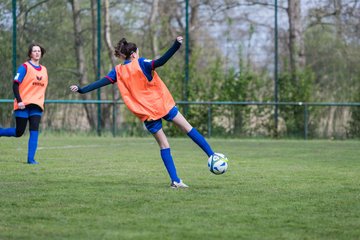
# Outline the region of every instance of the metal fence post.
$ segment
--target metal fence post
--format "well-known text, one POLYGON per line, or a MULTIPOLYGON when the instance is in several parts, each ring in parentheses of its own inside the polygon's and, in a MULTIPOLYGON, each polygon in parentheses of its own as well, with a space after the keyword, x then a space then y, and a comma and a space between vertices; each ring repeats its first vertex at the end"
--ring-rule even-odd
POLYGON ((306 103, 304 105, 304 139, 307 140, 308 132, 308 107, 306 103))
POLYGON ((274 39, 275 47, 274 45, 275 50, 274 55, 274 98, 275 105, 274 114, 274 124, 275 136, 277 139, 278 135, 278 115, 279 109, 278 100, 278 87, 279 89, 278 82, 278 2, 279 1, 275 0, 275 8, 274 19, 275 21, 274 25, 275 33, 274 39))
POLYGON ((12 13, 13 23, 12 30, 13 28, 12 37, 12 45, 13 49, 12 54, 13 76, 17 75, 16 74, 17 68, 16 57, 17 59, 17 24, 16 7, 16 0, 12 0, 12 13))
POLYGON ((117 109, 116 102, 114 99, 113 104, 113 109, 112 113, 113 115, 112 117, 113 121, 112 126, 113 124, 112 129, 112 134, 114 138, 116 135, 116 115, 117 109))
MULTIPOLYGON (((188 87, 189 81, 189 44, 190 40, 189 29, 189 0, 186 0, 185 3, 185 74, 183 88, 183 99, 184 101, 188 101, 189 93, 188 87)), ((188 105, 184 105, 184 115, 187 116, 188 112, 188 105)))
POLYGON ((210 103, 208 106, 208 135, 207 133, 209 139, 211 137, 212 127, 212 107, 210 103))
MULTIPOLYGON (((96 78, 99 79, 100 79, 101 71, 101 0, 98 0, 97 3, 97 74, 96 78)), ((102 129, 101 124, 102 126, 101 117, 101 105, 99 102, 97 105, 97 112, 98 120, 97 132, 100 137, 102 129)), ((101 92, 100 88, 98 89, 97 90, 97 98, 100 102, 101 98, 101 92)))

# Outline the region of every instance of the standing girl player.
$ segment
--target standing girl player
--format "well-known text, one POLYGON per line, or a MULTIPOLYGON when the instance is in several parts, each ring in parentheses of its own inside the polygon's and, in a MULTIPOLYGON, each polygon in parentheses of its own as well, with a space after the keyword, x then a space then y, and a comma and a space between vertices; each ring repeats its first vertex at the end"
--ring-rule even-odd
POLYGON ((39 126, 44 106, 45 94, 48 83, 48 76, 46 67, 40 64, 40 60, 44 55, 46 51, 39 43, 31 43, 28 49, 28 60, 19 67, 13 81, 13 90, 15 98, 14 101, 14 112, 16 119, 16 128, 0 128, 0 136, 15 137, 21 137, 26 129, 27 122, 29 121, 29 128, 30 134, 28 144, 28 153, 27 164, 39 164, 34 158, 37 150, 39 130, 39 126))
POLYGON ((118 65, 109 72, 107 76, 86 86, 81 88, 76 85, 70 86, 71 91, 78 92, 83 94, 106 85, 117 82, 119 90, 126 105, 144 124, 149 132, 152 133, 160 147, 160 154, 166 168, 171 179, 171 188, 185 188, 189 187, 177 176, 176 168, 170 150, 170 146, 166 136, 162 128, 162 120, 171 121, 183 131, 197 144, 201 147, 208 157, 214 154, 213 150, 205 139, 196 129, 192 127, 184 117, 178 110, 171 94, 166 86, 155 71, 155 69, 165 64, 175 53, 180 48, 183 38, 179 35, 171 48, 161 57, 155 60, 150 60, 143 58, 139 58, 139 51, 135 43, 127 42, 125 38, 119 41, 115 49, 115 56, 124 60, 124 63, 118 65))

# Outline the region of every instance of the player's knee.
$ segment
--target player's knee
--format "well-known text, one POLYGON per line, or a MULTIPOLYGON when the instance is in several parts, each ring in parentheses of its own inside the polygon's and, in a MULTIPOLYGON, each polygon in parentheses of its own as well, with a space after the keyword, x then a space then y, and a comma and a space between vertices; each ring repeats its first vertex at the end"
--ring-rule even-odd
POLYGON ((30 126, 29 129, 31 131, 39 131, 39 126, 37 125, 35 126, 30 126))
POLYGON ((15 137, 20 137, 24 134, 25 130, 26 129, 16 129, 16 133, 15 137))

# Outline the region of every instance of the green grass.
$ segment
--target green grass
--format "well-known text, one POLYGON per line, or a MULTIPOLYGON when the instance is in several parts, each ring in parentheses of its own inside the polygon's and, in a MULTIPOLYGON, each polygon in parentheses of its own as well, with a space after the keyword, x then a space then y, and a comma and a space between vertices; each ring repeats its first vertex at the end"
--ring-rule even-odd
POLYGON ((153 138, 126 138, 71 136, 40 136, 39 148, 36 159, 41 163, 35 166, 25 165, 27 149, 27 136, 19 139, 0 137, 0 239, 185 239, 360 239, 360 141, 247 140, 209 139, 215 151, 226 153, 229 159, 228 173, 216 177, 207 170, 207 158, 190 139, 175 138, 169 139, 179 175, 191 188, 176 190, 170 189, 168 176, 159 155, 158 147, 153 138))

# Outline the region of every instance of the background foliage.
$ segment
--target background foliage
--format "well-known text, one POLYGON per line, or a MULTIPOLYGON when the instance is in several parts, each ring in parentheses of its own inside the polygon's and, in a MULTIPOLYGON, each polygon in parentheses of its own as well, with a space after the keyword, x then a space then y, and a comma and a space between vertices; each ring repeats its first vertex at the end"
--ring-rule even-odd
MULTIPOLYGON (((190 2, 189 30, 190 28, 189 101, 274 101, 274 78, 273 74, 274 60, 274 10, 272 1, 194 0, 190 2)), ((360 70, 357 63, 360 56, 359 28, 360 24, 360 9, 358 1, 298 0, 300 9, 293 8, 290 1, 279 1, 279 79, 280 101, 310 102, 359 102, 360 70)), ((33 0, 29 1, 19 0, 17 4, 17 53, 16 62, 18 66, 24 61, 28 44, 33 41, 41 42, 48 51, 42 62, 48 69, 50 80, 47 95, 47 99, 78 99, 79 95, 70 94, 67 87, 73 83, 86 84, 96 80, 96 35, 96 1, 71 0, 65 1, 33 0), (86 77, 79 67, 78 51, 83 54, 86 77), (77 33, 74 27, 75 16, 79 16, 81 31, 77 33), (78 4, 79 12, 73 9, 78 4)), ((102 23, 101 76, 105 75, 116 63, 111 57, 111 48, 122 36, 138 44, 142 56, 152 59, 160 56, 170 47, 176 36, 185 34, 185 1, 175 0, 129 1, 101 0, 102 23), (109 14, 109 22, 105 17, 109 14), (110 39, 105 38, 107 32, 110 39), (107 47, 108 39, 111 46, 107 47)), ((211 109, 213 129, 212 134, 236 136, 273 136, 273 108, 269 106, 215 106, 211 109)), ((310 108, 309 128, 311 137, 359 137, 359 107, 310 108)), ((96 106, 68 105, 49 105, 44 116, 42 127, 47 129, 90 130, 96 127, 96 106)), ((12 39, 11 0, 0 2, 0 50, 2 58, 0 77, 0 98, 7 99, 12 98, 12 39)), ((157 70, 177 101, 184 99, 184 66, 185 46, 163 67, 157 70)), ((114 120, 120 131, 130 135, 142 134, 142 125, 121 106, 117 111, 117 119, 112 119, 112 105, 102 105, 102 128, 109 129, 114 120)), ((281 107, 279 133, 286 136, 301 136, 304 127, 303 107, 281 107)), ((202 106, 190 106, 187 114, 190 121, 206 135, 209 109, 202 106)), ((12 125, 11 104, 0 104, 0 123, 5 126, 12 125)), ((101 89, 101 99, 121 99, 114 85, 101 89)), ((85 96, 89 99, 97 99, 95 91, 85 96)), ((168 127, 169 134, 178 134, 177 130, 168 127)))

